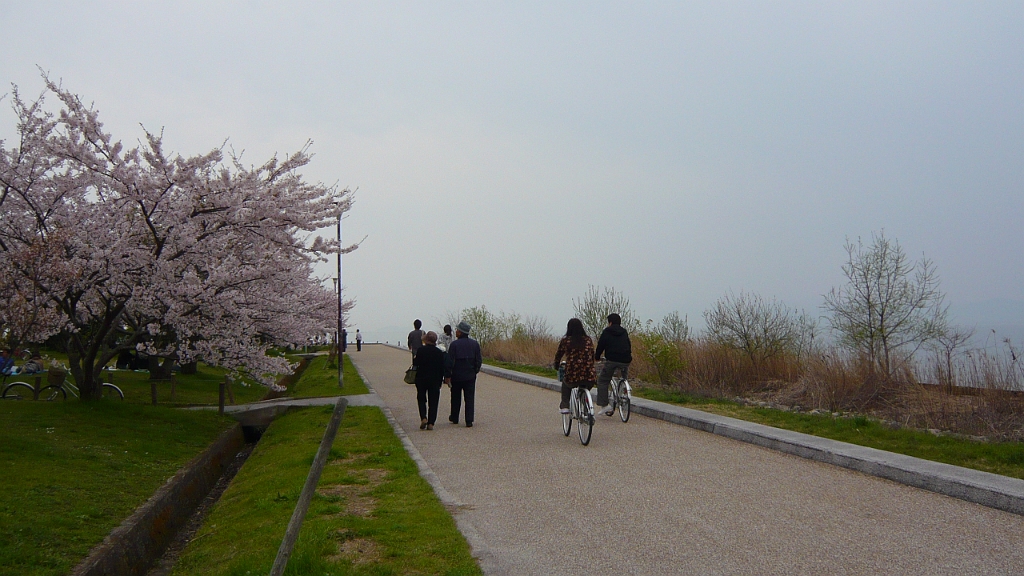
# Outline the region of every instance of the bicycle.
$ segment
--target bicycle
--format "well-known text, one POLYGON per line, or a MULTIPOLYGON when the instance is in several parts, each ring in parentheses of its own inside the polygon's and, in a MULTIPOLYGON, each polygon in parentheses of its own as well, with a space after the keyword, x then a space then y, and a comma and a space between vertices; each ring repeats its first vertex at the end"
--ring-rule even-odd
MULTIPOLYGON (((573 419, 578 422, 577 430, 582 445, 587 446, 590 441, 595 420, 595 407, 590 391, 579 385, 571 390, 569 414, 562 413, 563 433, 567 437, 571 432, 573 419)), ((559 368, 559 381, 564 381, 564 361, 559 368)))
MULTIPOLYGON (((39 388, 23 381, 14 382, 4 387, 0 398, 20 400, 25 397, 46 401, 66 400, 69 390, 75 398, 80 397, 80 391, 77 386, 67 379, 67 373, 62 370, 51 370, 46 372, 41 372, 33 375, 37 376, 37 383, 41 380, 41 376, 45 374, 47 378, 47 385, 39 388), (28 394, 23 398, 22 394, 28 394)), ((111 383, 103 382, 101 386, 102 398, 124 400, 124 393, 119 387, 111 383)))
POLYGON ((613 412, 617 408, 619 412, 620 419, 624 423, 628 422, 631 410, 631 387, 626 377, 612 377, 609 384, 609 403, 608 408, 613 412))

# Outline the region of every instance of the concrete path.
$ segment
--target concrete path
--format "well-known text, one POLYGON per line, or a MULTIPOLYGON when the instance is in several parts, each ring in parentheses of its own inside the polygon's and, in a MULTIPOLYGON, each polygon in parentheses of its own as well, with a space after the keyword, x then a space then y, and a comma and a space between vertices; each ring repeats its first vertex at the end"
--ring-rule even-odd
POLYGON ((443 390, 438 426, 434 431, 419 431, 414 388, 401 382, 410 354, 383 346, 365 346, 362 352, 349 354, 408 435, 448 494, 460 504, 455 513, 488 549, 490 573, 551 575, 583 571, 603 574, 1024 574, 1024 517, 1011 514, 665 422, 636 416, 627 424, 600 415, 590 447, 582 447, 576 435, 562 436, 556 393, 481 373, 478 380, 476 423, 472 429, 447 423, 447 389, 443 390))

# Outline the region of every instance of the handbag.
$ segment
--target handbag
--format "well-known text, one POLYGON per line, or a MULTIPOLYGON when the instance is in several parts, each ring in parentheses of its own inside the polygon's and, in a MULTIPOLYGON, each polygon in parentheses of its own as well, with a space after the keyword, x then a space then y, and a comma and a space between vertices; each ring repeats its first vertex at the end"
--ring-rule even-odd
POLYGON ((412 365, 406 370, 404 378, 404 382, 408 384, 415 384, 416 378, 417 369, 415 365, 412 365))

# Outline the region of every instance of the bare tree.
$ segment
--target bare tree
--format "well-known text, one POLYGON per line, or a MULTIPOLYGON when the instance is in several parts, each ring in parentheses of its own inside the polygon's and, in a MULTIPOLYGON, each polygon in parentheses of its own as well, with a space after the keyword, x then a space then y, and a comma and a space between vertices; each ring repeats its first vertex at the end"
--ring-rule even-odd
POLYGON ((875 367, 887 375, 892 373, 894 357, 898 352, 910 356, 924 345, 946 333, 947 311, 944 294, 939 290, 939 279, 934 263, 923 256, 917 263, 911 263, 897 241, 891 241, 882 233, 872 234, 872 244, 866 247, 859 238, 856 244, 847 241, 845 246, 849 260, 841 267, 848 281, 843 288, 834 288, 825 296, 824 309, 830 313, 830 322, 843 344, 866 355, 875 367))
POLYGON ((521 325, 523 335, 528 339, 535 340, 540 338, 551 337, 552 333, 551 327, 546 318, 536 315, 532 315, 524 318, 521 325))
POLYGON ((681 317, 677 311, 673 311, 663 318, 657 328, 660 335, 668 342, 678 344, 684 343, 690 339, 691 331, 686 317, 681 317))
POLYGON ((955 326, 948 329, 934 340, 931 345, 939 361, 938 375, 941 384, 951 388, 956 385, 956 379, 954 375, 954 360, 970 341, 976 333, 976 329, 962 326, 955 326))
POLYGON ((575 316, 581 320, 588 334, 594 338, 598 337, 607 325, 607 316, 613 313, 619 314, 622 320, 622 326, 632 333, 640 329, 640 322, 631 309, 629 299, 621 292, 617 291, 613 288, 605 287, 600 291, 592 284, 585 295, 579 299, 573 299, 573 305, 575 316))
POLYGON ((729 293, 717 301, 713 308, 704 312, 708 333, 711 339, 725 345, 744 351, 752 362, 756 365, 769 358, 777 356, 793 346, 798 338, 797 322, 790 309, 777 300, 767 301, 758 295, 741 292, 737 295, 729 293))

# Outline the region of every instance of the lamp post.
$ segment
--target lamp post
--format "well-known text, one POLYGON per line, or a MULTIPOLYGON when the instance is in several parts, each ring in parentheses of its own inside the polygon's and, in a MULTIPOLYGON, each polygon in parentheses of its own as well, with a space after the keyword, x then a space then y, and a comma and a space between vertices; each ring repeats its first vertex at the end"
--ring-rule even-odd
POLYGON ((344 359, 341 341, 343 333, 343 308, 342 303, 343 293, 342 270, 342 253, 341 249, 342 227, 342 212, 339 212, 337 226, 337 239, 339 249, 337 259, 337 290, 338 304, 337 308, 338 360, 338 382, 339 388, 343 388, 343 365, 344 359))

